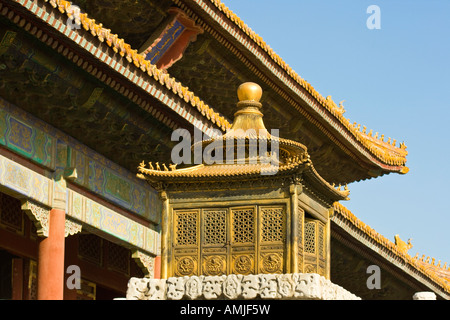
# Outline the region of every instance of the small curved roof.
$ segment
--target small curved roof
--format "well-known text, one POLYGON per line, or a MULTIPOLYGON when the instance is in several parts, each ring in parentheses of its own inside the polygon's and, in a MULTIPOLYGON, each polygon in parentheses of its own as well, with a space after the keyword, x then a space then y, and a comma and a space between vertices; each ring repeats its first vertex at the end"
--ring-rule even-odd
POLYGON ((244 83, 238 89, 238 96, 240 100, 237 104, 238 108, 231 130, 221 136, 197 142, 192 145, 192 149, 199 147, 206 147, 221 148, 223 156, 228 148, 232 148, 234 152, 232 161, 214 161, 210 163, 204 162, 187 168, 177 169, 175 165, 155 164, 156 168, 150 163, 148 169, 144 161, 140 164, 138 177, 147 180, 151 183, 161 182, 194 183, 201 181, 219 181, 239 179, 261 179, 292 175, 300 175, 303 182, 309 186, 313 192, 318 192, 330 201, 346 200, 350 191, 337 189, 322 178, 315 169, 304 145, 295 141, 280 138, 269 133, 262 120, 261 105, 259 101, 263 90, 255 83, 244 83), (264 142, 269 151, 265 154, 252 154, 250 150, 252 144, 256 146, 264 142), (240 143, 244 147, 241 158, 234 156, 240 143))

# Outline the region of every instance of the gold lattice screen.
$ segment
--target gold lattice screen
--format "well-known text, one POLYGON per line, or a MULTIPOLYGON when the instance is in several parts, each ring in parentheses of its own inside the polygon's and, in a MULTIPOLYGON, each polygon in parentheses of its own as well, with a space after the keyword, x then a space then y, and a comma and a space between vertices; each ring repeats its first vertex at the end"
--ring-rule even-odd
MULTIPOLYGON (((171 235, 171 241, 173 245, 171 252, 171 264, 170 276, 211 275, 232 274, 287 273, 287 237, 288 231, 286 205, 252 205, 221 208, 173 209, 173 231, 171 235)), ((297 226, 298 238, 298 271, 325 274, 325 226, 322 222, 312 219, 305 219, 301 213, 297 226)))
POLYGON ((317 273, 321 275, 325 275, 326 271, 326 242, 325 225, 320 221, 312 219, 305 219, 304 230, 303 264, 303 272, 308 273, 317 273))
POLYGON ((173 275, 178 276, 203 274, 204 275, 215 275, 235 273, 242 274, 267 273, 280 273, 284 271, 284 250, 286 223, 285 206, 243 206, 239 207, 220 208, 214 209, 174 210, 173 255, 174 266, 173 275))

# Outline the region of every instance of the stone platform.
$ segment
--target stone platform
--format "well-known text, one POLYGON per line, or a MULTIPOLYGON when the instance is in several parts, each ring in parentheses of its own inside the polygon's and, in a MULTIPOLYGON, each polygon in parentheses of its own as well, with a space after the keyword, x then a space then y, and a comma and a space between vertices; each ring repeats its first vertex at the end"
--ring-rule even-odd
POLYGON ((166 279, 134 278, 129 279, 126 300, 247 300, 253 299, 257 300, 266 299, 293 300, 362 300, 348 291, 317 274, 294 273, 290 274, 231 275, 213 276, 207 276, 173 277, 166 279))

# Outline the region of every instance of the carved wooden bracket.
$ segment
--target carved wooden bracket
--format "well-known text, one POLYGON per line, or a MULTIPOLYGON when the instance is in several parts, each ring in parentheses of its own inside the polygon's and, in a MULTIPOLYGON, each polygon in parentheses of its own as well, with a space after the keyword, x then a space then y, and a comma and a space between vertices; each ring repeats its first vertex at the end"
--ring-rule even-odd
POLYGON ((22 206, 21 208, 33 222, 35 224, 37 231, 37 235, 41 237, 48 237, 49 227, 49 223, 50 209, 44 207, 36 203, 32 202, 28 200, 22 201, 22 206))
POLYGON ((82 224, 66 216, 65 225, 65 237, 68 237, 69 235, 73 235, 81 232, 82 230, 82 224))
POLYGON ((144 54, 149 61, 160 69, 167 69, 182 57, 184 52, 190 43, 196 40, 198 34, 204 33, 204 30, 199 26, 184 12, 181 9, 172 7, 168 10, 169 16, 163 29, 159 30, 148 39, 140 49, 139 52, 144 54))
POLYGON ((145 274, 146 277, 153 277, 154 273, 154 263, 155 257, 149 255, 139 250, 135 250, 132 254, 132 258, 134 258, 136 262, 142 269, 145 274))
MULTIPOLYGON (((50 209, 29 200, 23 200, 21 208, 34 224, 37 230, 37 235, 40 237, 48 237, 49 227, 50 209)), ((66 216, 65 223, 65 237, 81 232, 82 228, 82 224, 66 216)))

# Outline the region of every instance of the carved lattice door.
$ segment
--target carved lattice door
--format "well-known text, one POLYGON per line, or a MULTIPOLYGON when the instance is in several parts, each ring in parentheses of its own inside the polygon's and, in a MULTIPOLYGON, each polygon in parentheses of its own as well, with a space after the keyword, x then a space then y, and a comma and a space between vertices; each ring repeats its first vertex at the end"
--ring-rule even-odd
POLYGON ((229 253, 228 226, 228 211, 225 207, 220 209, 206 209, 202 210, 202 228, 201 251, 200 261, 202 262, 200 273, 204 275, 220 275, 229 273, 227 269, 228 251, 229 253))
POLYGON ((231 208, 231 244, 231 273, 236 274, 255 274, 256 269, 257 247, 257 209, 254 205, 249 207, 239 207, 231 208))
POLYGON ((285 248, 286 226, 286 214, 284 206, 242 206, 238 207, 198 209, 188 210, 174 210, 174 224, 172 258, 173 257, 173 276, 199 275, 244 274, 271 273, 281 273, 285 271, 285 248))
POLYGON ((259 226, 260 231, 259 234, 259 273, 281 273, 284 271, 285 257, 286 221, 286 214, 283 206, 264 206, 259 208, 260 221, 259 226))
POLYGON ((171 273, 175 276, 185 276, 198 275, 199 271, 198 269, 199 263, 199 247, 200 241, 199 236, 199 229, 200 209, 196 209, 192 210, 174 210, 173 245, 172 251, 173 258, 172 269, 171 273))
POLYGON ((310 273, 317 273, 321 275, 326 275, 326 243, 325 224, 320 221, 313 219, 305 219, 304 233, 304 268, 303 272, 310 273))

